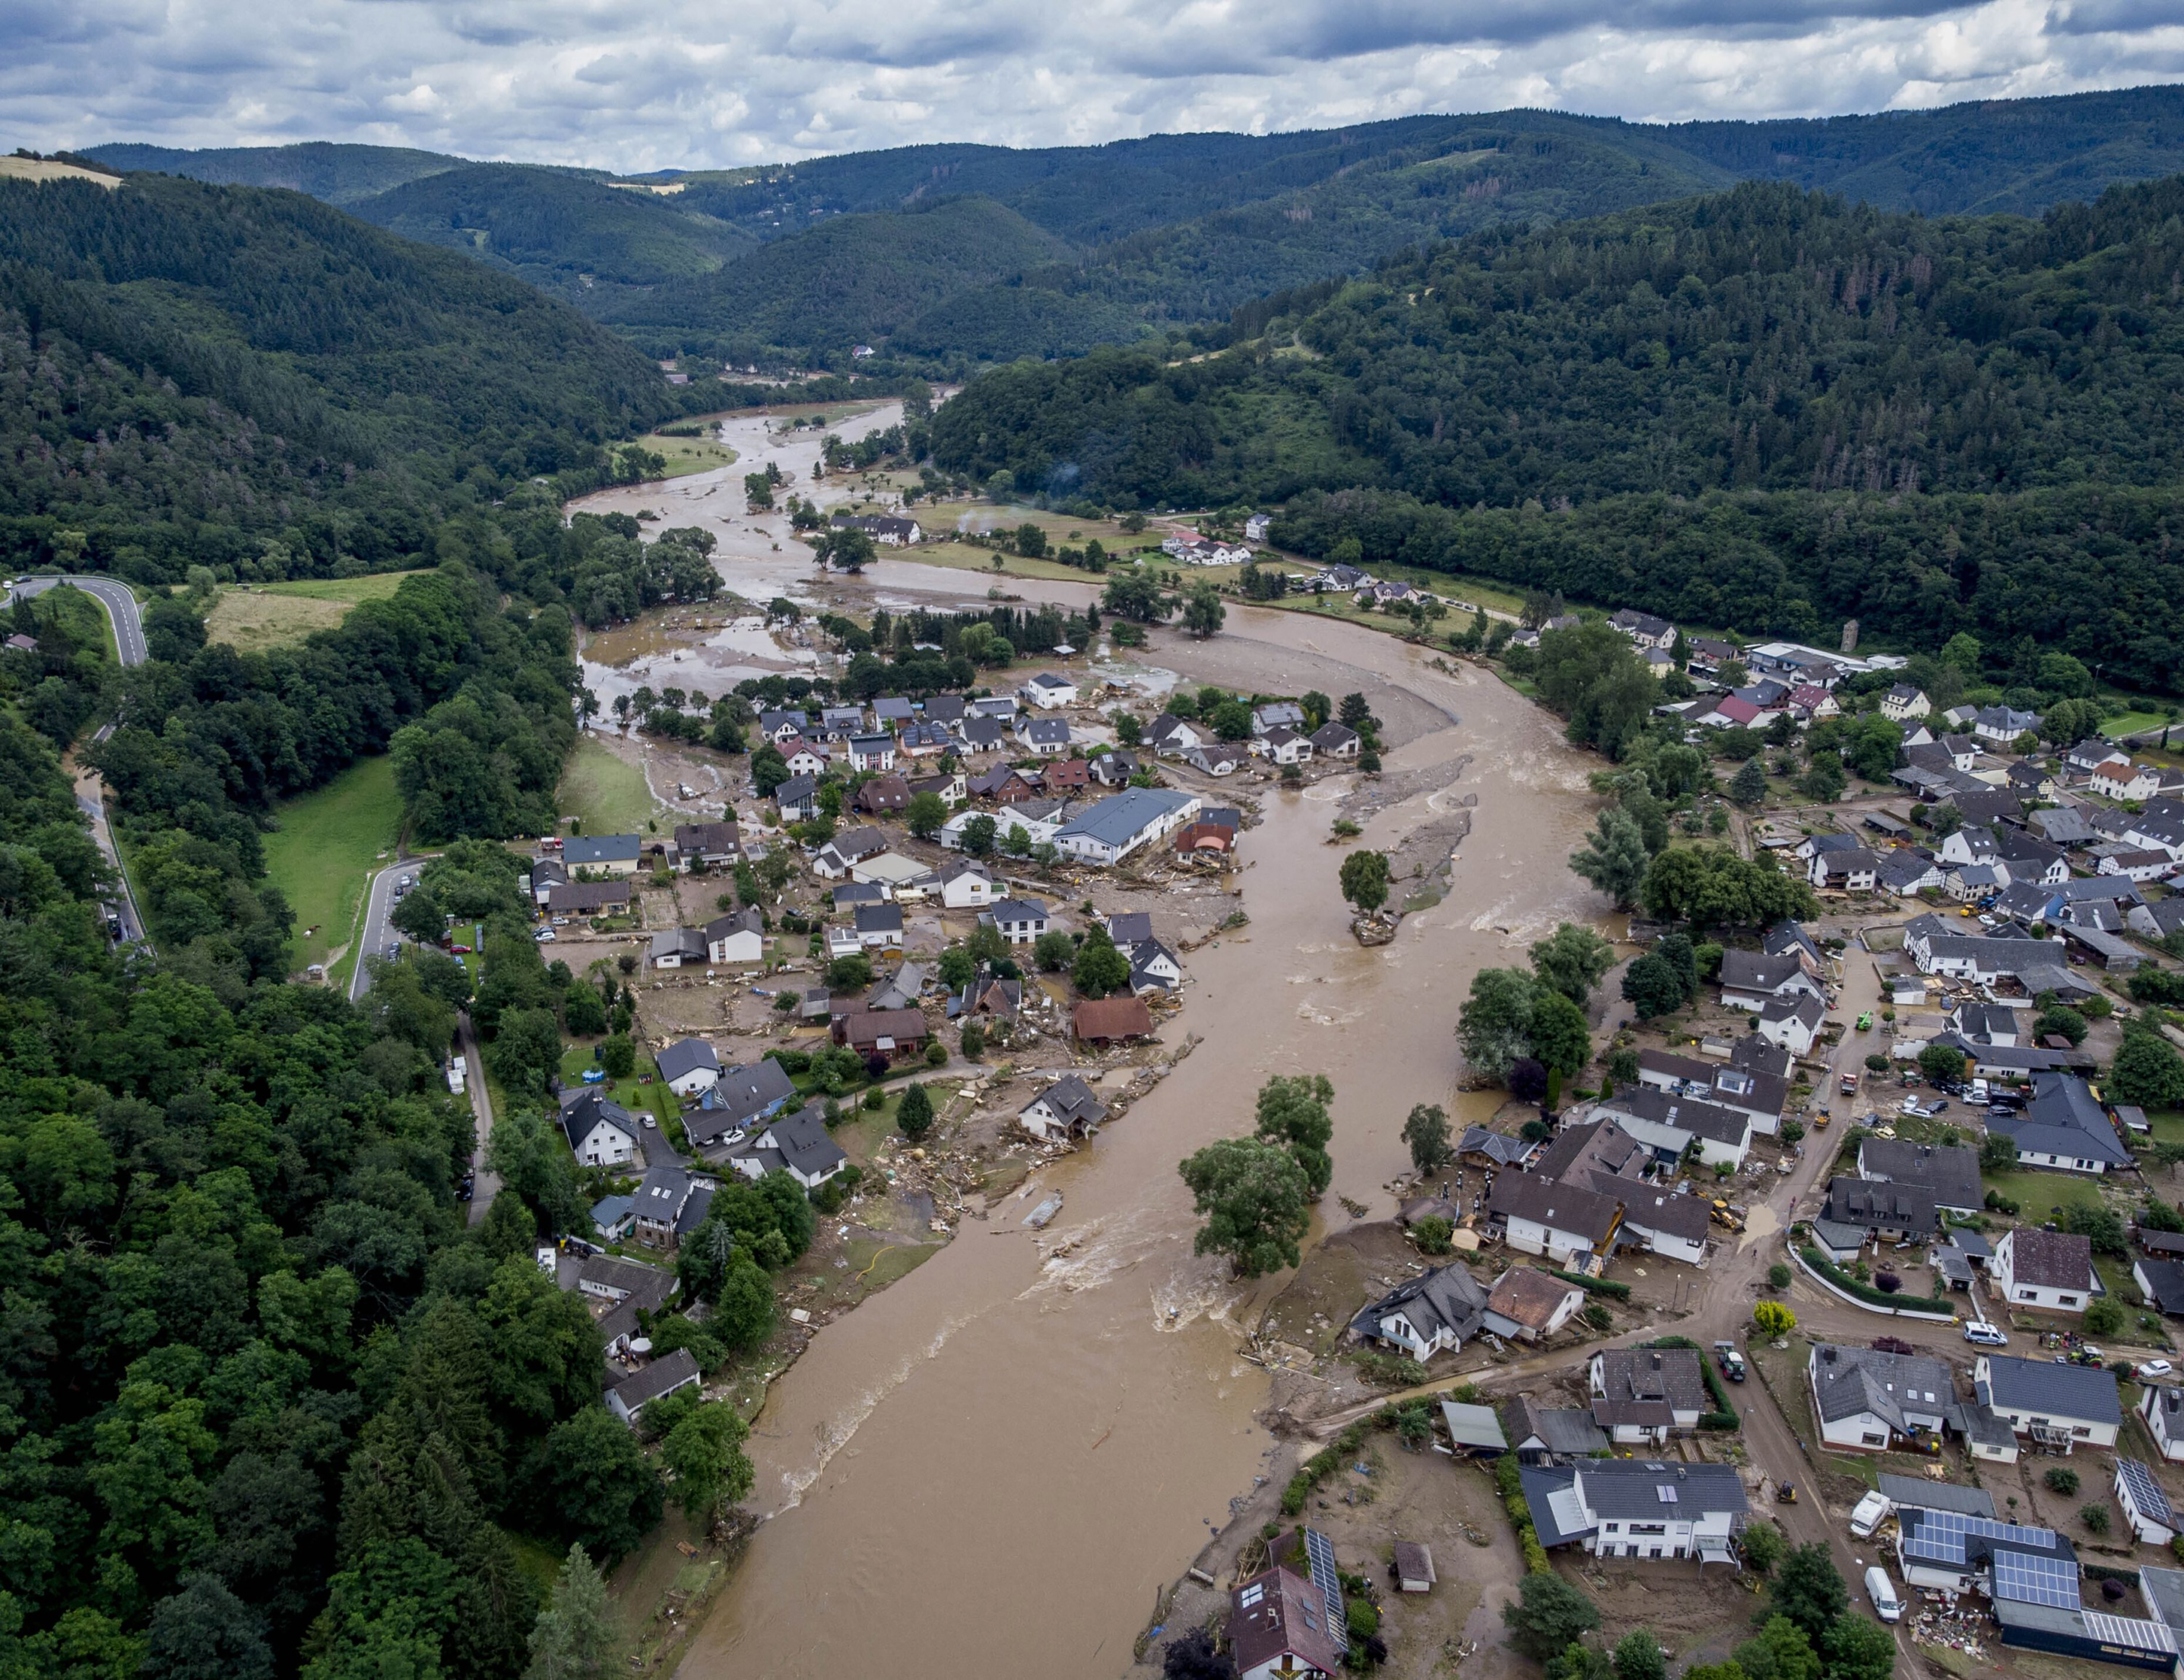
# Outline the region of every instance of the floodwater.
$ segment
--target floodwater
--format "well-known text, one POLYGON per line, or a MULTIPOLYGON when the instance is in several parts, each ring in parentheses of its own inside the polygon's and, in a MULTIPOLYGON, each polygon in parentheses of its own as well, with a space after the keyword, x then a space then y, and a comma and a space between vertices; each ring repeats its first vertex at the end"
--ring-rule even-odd
MULTIPOLYGON (((1225 633, 1201 645, 1158 632, 1148 662, 1263 692, 1375 690, 1410 720, 1385 759, 1390 771, 1448 768, 1412 798, 1373 817, 1360 843, 1384 848, 1468 792, 1478 798, 1448 896, 1380 950, 1357 947, 1334 882, 1341 851, 1326 844, 1333 784, 1266 797, 1267 821, 1245 836, 1242 882, 1250 926, 1189 956, 1185 1009, 1164 1037, 1204 1040, 1154 1092, 1077 1155, 1054 1165, 910 1277, 829 1327, 774 1388, 752 1434, 760 1530, 681 1671, 695 1680, 751 1674, 786 1680, 883 1671, 906 1680, 1023 1673, 1103 1680, 1126 1669, 1160 1588, 1181 1572, 1262 1467, 1273 1442, 1254 1420, 1268 1381, 1237 1349, 1279 1279, 1245 1286, 1190 1250, 1195 1221, 1175 1165, 1204 1143, 1250 1131, 1255 1089, 1268 1074, 1325 1071, 1335 1085, 1334 1179, 1321 1218, 1342 1225, 1344 1197, 1385 1218, 1395 1203, 1385 1184, 1407 1163, 1398 1131, 1413 1104, 1436 1101, 1468 1115, 1482 1101, 1456 1102, 1455 1013, 1478 967, 1512 962, 1560 919, 1596 919, 1602 904, 1563 864, 1591 818, 1583 763, 1544 713, 1472 667, 1436 671, 1419 650, 1358 626, 1232 605, 1225 633), (1061 1215, 1037 1237, 1020 1220, 1050 1188, 1066 1193, 1061 1215)), ((961 575, 883 559, 873 587, 962 597, 961 575)), ((1013 580, 1026 597, 1082 603, 1087 586, 1013 580)), ((723 554, 722 571, 739 590, 745 558, 723 554)), ((660 489, 611 493, 658 507, 660 489)))

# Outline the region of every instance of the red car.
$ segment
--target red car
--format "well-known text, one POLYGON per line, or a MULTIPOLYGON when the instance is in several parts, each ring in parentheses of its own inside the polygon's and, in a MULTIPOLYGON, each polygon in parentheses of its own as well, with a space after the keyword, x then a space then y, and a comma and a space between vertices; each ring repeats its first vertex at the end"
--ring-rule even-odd
POLYGON ((447 948, 451 954, 460 955, 471 954, 471 947, 466 944, 457 943, 449 945, 447 948))

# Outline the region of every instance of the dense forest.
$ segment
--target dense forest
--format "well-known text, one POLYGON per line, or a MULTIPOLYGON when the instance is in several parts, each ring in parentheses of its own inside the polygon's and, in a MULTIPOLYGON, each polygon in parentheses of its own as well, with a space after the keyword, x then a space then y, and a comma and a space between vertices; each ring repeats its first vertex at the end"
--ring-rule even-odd
POLYGON ((758 241, 726 222, 687 212, 666 197, 642 189, 619 188, 576 174, 505 164, 482 164, 434 173, 354 204, 353 214, 392 232, 477 256, 593 314, 604 314, 628 288, 651 288, 704 275, 755 249, 758 241))
POLYGON ((190 564, 232 566, 243 576, 318 576, 386 569, 430 551, 435 520, 543 476, 573 491, 635 471, 613 442, 691 405, 633 348, 525 284, 461 258, 387 235, 303 195, 137 175, 114 191, 85 183, 0 181, 0 565, 84 563, 142 581, 180 581, 190 564))
POLYGON ((1996 641, 2059 634, 2118 681, 2173 687, 2184 652, 2172 551, 2184 331, 2174 277, 2184 269, 2184 179, 2111 189, 2095 205, 2062 205, 2037 223, 2011 217, 1924 220, 1770 184, 1529 234, 1498 229, 1392 261, 1367 279, 1238 314, 1250 342, 1184 364, 1131 349, 994 370, 939 412, 933 430, 939 465, 977 477, 1002 470, 1059 498, 1143 506, 1289 501, 1276 540, 1318 554, 1355 536, 1364 557, 1475 573, 1748 631, 1818 634, 1844 616, 1924 645, 1967 627, 1996 641))
POLYGON ((432 153, 305 147, 190 153, 112 145, 92 153, 118 167, 304 186, 373 220, 525 274, 621 327, 649 353, 846 364, 850 347, 865 342, 928 373, 1181 332, 1217 344, 1231 311, 1265 294, 1362 270, 1408 246, 1685 197, 1747 179, 1781 179, 1888 210, 2038 213, 2059 202, 2184 169, 2184 92, 2157 87, 1809 121, 1647 125, 1539 110, 1428 116, 1278 135, 1171 134, 1094 147, 1029 149, 952 144, 901 147, 755 169, 662 172, 637 180, 677 190, 643 204, 591 172, 506 165, 472 167, 432 153), (952 201, 974 205, 936 225, 923 214, 952 201), (730 267, 713 280, 672 280, 727 259, 730 267), (653 273, 670 276, 649 296, 630 292, 653 273))

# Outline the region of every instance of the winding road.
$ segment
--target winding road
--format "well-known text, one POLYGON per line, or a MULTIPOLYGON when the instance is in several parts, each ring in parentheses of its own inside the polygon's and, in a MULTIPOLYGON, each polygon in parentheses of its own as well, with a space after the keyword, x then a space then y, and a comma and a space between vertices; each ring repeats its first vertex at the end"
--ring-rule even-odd
MULTIPOLYGON (((9 602, 29 598, 65 582, 97 599, 109 620, 120 665, 127 668, 144 664, 148 654, 140 607, 130 588, 109 578, 73 575, 23 578, 9 587, 9 602)), ((76 803, 90 819, 94 836, 121 887, 120 900, 104 905, 109 919, 120 924, 121 942, 131 945, 145 943, 144 926, 126 873, 121 864, 107 814, 104 785, 95 771, 79 767, 75 786, 76 803)), ((104 740, 114 726, 109 723, 99 729, 93 739, 104 740)))

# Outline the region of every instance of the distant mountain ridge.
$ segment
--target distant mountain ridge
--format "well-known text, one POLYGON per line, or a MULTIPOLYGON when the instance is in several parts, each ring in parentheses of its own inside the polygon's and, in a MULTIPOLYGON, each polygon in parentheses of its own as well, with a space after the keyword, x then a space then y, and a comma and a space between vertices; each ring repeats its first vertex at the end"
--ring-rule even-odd
POLYGON ((86 153, 114 166, 298 188, 394 230, 520 274, 617 325, 649 353, 840 361, 855 342, 967 370, 982 362, 1072 353, 1152 332, 1199 328, 1268 293, 1366 269, 1395 252, 1494 226, 1600 215, 1761 179, 1824 189, 1887 211, 2034 214, 2117 184, 2184 172, 2184 86, 2157 87, 1827 119, 1648 125, 1541 110, 1409 117, 1320 131, 1156 136, 1092 147, 1027 149, 952 143, 900 147, 759 168, 649 174, 671 194, 614 187, 603 173, 468 161, 419 151, 324 144, 190 153, 142 146, 100 146, 86 153), (950 201, 987 200, 1009 215, 956 212, 977 242, 955 253, 933 248, 934 225, 913 220, 950 201), (854 236, 830 231, 844 218, 866 218, 854 236), (773 253, 821 239, 795 259, 773 253))

